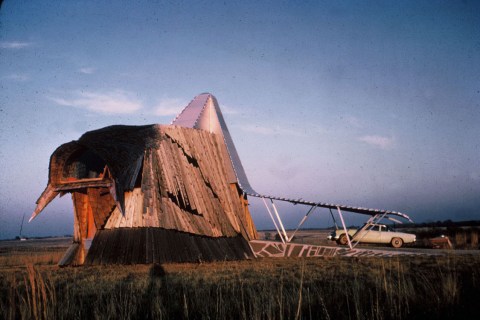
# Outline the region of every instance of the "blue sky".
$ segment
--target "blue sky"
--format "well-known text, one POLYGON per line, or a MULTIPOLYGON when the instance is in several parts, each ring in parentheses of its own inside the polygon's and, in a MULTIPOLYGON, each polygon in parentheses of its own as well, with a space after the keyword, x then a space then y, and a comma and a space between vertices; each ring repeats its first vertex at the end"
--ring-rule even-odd
MULTIPOLYGON (((232 3, 200 1, 19 1, 5 0, 0 11, 0 177, 0 239, 17 236, 23 213, 30 215, 47 182, 49 156, 60 144, 77 139, 86 131, 114 124, 133 124, 168 123, 197 93, 210 92, 217 97, 252 186, 261 193, 405 212, 416 221, 480 219, 480 9, 478 1, 305 1, 300 3, 285 1, 240 1, 232 3)), ((24 227, 26 235, 56 235, 72 233, 73 217, 70 197, 57 198, 36 220, 24 227)), ((253 201, 253 216, 259 228, 269 227, 266 210, 253 201)), ((281 208, 288 225, 293 226, 303 208, 281 208)), ((329 225, 328 212, 320 211, 307 226, 329 225)))

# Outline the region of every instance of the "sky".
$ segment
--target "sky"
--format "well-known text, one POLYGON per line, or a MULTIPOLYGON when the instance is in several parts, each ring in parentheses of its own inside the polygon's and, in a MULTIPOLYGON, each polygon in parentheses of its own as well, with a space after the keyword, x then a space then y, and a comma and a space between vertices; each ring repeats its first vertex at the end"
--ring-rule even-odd
MULTIPOLYGON (((156 123, 167 124, 198 94, 209 91, 217 98, 251 185, 260 193, 347 205, 398 211, 408 214, 415 222, 480 219, 480 1, 178 1, 40 1, 4 0, 0 12, 0 239, 18 236, 23 215, 30 217, 37 199, 47 184, 49 157, 59 145, 79 138, 84 132, 115 124, 141 125, 156 123)), ((25 236, 42 236, 72 234, 73 212, 70 196, 66 195, 53 201, 37 218, 22 228, 25 236)), ((273 228, 265 208, 252 199, 251 212, 258 229, 273 228)), ((308 208, 281 206, 281 214, 288 227, 294 227, 308 208)), ((327 226, 333 224, 327 210, 315 211, 306 227, 327 226)))

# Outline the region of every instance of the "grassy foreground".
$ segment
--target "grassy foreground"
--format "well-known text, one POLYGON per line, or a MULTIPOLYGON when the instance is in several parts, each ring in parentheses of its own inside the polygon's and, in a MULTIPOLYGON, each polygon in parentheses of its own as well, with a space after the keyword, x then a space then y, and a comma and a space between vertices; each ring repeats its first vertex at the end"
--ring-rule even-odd
POLYGON ((479 318, 480 284, 480 256, 453 255, 442 257, 350 258, 269 259, 251 261, 185 264, 59 268, 54 264, 60 257, 64 250, 40 252, 1 254, 0 259, 0 319, 228 319, 426 319, 479 318))

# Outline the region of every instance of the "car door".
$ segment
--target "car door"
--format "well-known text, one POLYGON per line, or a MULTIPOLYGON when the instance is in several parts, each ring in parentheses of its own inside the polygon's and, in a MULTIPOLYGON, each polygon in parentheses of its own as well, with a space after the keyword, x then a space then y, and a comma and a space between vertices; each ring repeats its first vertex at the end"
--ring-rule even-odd
POLYGON ((393 234, 391 229, 390 229, 386 226, 382 226, 381 230, 381 243, 390 243, 392 238, 392 234, 393 234))
POLYGON ((372 225, 374 226, 369 226, 363 231, 359 234, 358 238, 360 242, 371 243, 378 243, 380 234, 379 230, 379 226, 377 225, 372 225))

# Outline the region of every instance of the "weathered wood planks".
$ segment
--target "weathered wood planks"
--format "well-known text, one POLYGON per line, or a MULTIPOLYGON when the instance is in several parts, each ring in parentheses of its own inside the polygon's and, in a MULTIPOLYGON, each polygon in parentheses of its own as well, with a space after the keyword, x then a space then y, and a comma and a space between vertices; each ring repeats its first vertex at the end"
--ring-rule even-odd
POLYGON ((82 264, 84 257, 83 240, 96 234, 87 259, 90 264, 117 263, 147 263, 163 261, 191 261, 200 254, 206 262, 221 257, 244 257, 249 251, 248 243, 245 247, 242 241, 256 239, 257 233, 249 212, 247 200, 236 182, 232 180, 233 168, 222 136, 202 130, 173 126, 152 125, 139 127, 113 126, 86 133, 80 140, 68 143, 58 148, 51 157, 50 165, 49 184, 39 200, 35 215, 39 212, 59 193, 71 192, 74 205, 74 238, 80 249, 71 250, 63 263, 82 264), (105 169, 93 178, 72 177, 66 166, 86 151, 105 162, 105 169), (177 258, 172 257, 179 252, 183 253, 177 258), (232 240, 240 237, 245 240, 232 240))
POLYGON ((113 211, 105 225, 105 229, 141 227, 158 227, 214 237, 235 236, 240 233, 248 239, 254 239, 257 235, 248 211, 248 206, 236 185, 232 186, 228 181, 225 157, 226 153, 222 151, 223 141, 219 136, 205 131, 171 126, 156 126, 159 131, 158 138, 155 144, 145 150, 140 185, 132 190, 125 193, 125 211, 123 215, 118 208, 113 211))

